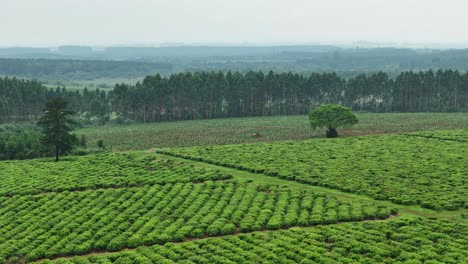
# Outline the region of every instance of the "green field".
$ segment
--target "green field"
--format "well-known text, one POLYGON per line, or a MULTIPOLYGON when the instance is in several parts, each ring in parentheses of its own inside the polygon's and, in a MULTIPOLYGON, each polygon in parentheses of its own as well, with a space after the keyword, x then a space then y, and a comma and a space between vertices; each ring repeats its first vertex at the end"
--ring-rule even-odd
POLYGON ((287 185, 256 184, 248 180, 234 178, 226 172, 198 166, 189 161, 185 162, 169 158, 161 160, 159 155, 143 153, 130 154, 102 154, 76 158, 57 163, 45 160, 1 162, 7 169, 0 181, 5 196, 0 197, 0 259, 9 259, 20 256, 28 261, 66 255, 82 254, 98 250, 119 250, 196 238, 262 230, 274 230, 295 226, 309 226, 370 219, 384 219, 396 213, 397 209, 375 203, 371 201, 342 199, 335 196, 305 189, 291 188, 287 185), (26 177, 24 181, 26 192, 20 192, 10 178, 26 177), (44 182, 47 177, 50 187, 44 182), (114 176, 115 184, 110 183, 114 176), (210 181, 218 178, 222 181, 210 181))
MULTIPOLYGON (((429 220, 422 218, 411 218, 409 219, 397 219, 386 222, 376 222, 354 223, 322 226, 304 229, 295 228, 287 231, 269 232, 257 232, 219 238, 212 238, 193 241, 176 244, 168 243, 162 246, 140 247, 135 250, 128 250, 118 253, 102 254, 66 259, 59 259, 53 263, 197 263, 326 263, 458 263, 464 263, 468 262, 467 251, 468 226, 442 221, 429 220)), ((51 262, 44 260, 43 264, 51 262)))
POLYGON ((208 180, 225 180, 233 177, 228 174, 224 174, 217 170, 202 168, 195 168, 186 162, 176 161, 132 154, 122 154, 108 153, 110 154, 93 155, 81 157, 66 157, 63 161, 58 163, 45 159, 41 159, 22 161, 8 161, 2 162, 2 170, 0 170, 0 196, 9 196, 27 194, 35 194, 43 192, 76 191, 100 188, 115 188, 172 183, 201 182, 208 180))
MULTIPOLYGON (((159 152, 180 157, 208 162, 213 164, 255 172, 308 184, 328 187, 359 194, 365 194, 380 200, 388 200, 400 204, 418 204, 426 208, 454 210, 468 206, 466 202, 468 171, 468 163, 464 162, 468 154, 468 146, 466 142, 402 135, 381 135, 330 139, 316 139, 304 141, 287 141, 281 142, 203 147, 163 149, 159 152)), ((458 138, 468 138, 468 129, 454 133, 458 138)))
POLYGON ((348 137, 329 139, 321 137, 322 131, 311 131, 305 118, 301 116, 212 120, 140 125, 94 127, 77 131, 87 136, 89 146, 101 138, 112 151, 82 156, 64 156, 58 164, 52 158, 28 160, 0 161, 0 263, 192 263, 468 263, 467 143, 468 134, 466 114, 360 114, 360 126, 340 132, 348 137), (250 136, 256 131, 263 136, 257 140, 250 136))
MULTIPOLYGON (((238 144, 260 142, 269 142, 283 140, 297 140, 323 137, 326 133, 320 129, 315 131, 310 128, 307 116, 275 116, 273 117, 233 118, 225 119, 201 120, 145 124, 96 126, 78 130, 76 134, 86 136, 90 146, 96 146, 96 142, 101 139, 107 148, 115 151, 138 150, 146 150, 151 148, 201 146, 210 145, 238 144), (252 137, 252 133, 260 133, 261 137, 257 139, 252 137)), ((343 129, 338 131, 344 136, 350 136, 374 134, 401 133, 425 130, 452 129, 468 129, 468 115, 464 113, 386 113, 382 114, 370 113, 357 114, 360 123, 351 129, 343 129)))

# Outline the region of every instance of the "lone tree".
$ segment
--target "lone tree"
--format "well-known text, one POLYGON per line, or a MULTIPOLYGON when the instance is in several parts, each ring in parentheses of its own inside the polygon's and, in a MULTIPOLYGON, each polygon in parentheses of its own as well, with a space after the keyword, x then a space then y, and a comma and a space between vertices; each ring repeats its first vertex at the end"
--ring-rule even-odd
POLYGON ((67 102, 61 97, 55 97, 46 103, 43 115, 38 122, 37 125, 43 128, 44 135, 42 139, 42 143, 47 146, 55 146, 55 161, 59 162, 59 155, 64 152, 71 150, 73 146, 79 142, 76 135, 69 133, 72 131, 74 122, 71 117, 74 113, 73 111, 67 110, 67 102))
POLYGON ((358 123, 358 119, 356 117, 349 108, 344 107, 340 105, 332 104, 324 104, 310 111, 309 116, 310 123, 312 128, 315 129, 324 127, 327 128, 326 137, 331 138, 339 136, 336 130, 339 127, 350 127, 358 123))

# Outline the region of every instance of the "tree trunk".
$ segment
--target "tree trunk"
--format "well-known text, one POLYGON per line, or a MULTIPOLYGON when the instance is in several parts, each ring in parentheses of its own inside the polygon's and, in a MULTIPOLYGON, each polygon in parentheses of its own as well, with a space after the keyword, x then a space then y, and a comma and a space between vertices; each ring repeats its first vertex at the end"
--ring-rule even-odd
POLYGON ((329 126, 327 131, 326 133, 326 137, 329 138, 333 138, 338 137, 338 132, 337 134, 336 128, 334 128, 330 126, 329 126))
POLYGON ((56 145, 55 158, 56 156, 55 161, 56 162, 60 161, 59 160, 59 153, 60 149, 58 145, 56 145))

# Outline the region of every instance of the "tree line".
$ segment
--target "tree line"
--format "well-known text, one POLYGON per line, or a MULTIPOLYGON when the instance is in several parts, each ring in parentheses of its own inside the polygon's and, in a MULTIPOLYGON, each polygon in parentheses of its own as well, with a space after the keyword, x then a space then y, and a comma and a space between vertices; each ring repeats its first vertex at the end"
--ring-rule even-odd
POLYGON ((173 74, 167 77, 158 74, 148 77, 134 85, 118 84, 109 92, 97 89, 93 90, 70 91, 63 87, 48 89, 38 82, 5 77, 0 79, 0 120, 4 122, 36 120, 47 100, 55 96, 62 96, 68 101, 71 109, 84 119, 96 118, 105 122, 113 116, 118 116, 123 120, 130 120, 140 122, 150 122, 231 117, 286 115, 305 114, 319 105, 331 103, 345 105, 355 111, 382 112, 464 112, 468 110, 468 72, 463 73, 455 70, 403 72, 392 78, 384 71, 371 74, 363 74, 350 78, 344 78, 335 73, 315 73, 305 75, 289 72, 282 73, 253 71, 243 74, 239 72, 189 72, 173 74))
POLYGON ((308 74, 312 72, 338 72, 342 75, 353 77, 362 72, 373 72, 377 69, 384 69, 393 76, 401 71, 437 69, 454 69, 463 70, 468 69, 468 49, 413 49, 388 47, 384 48, 367 48, 359 47, 349 48, 327 45, 288 45, 284 46, 172 46, 150 47, 104 47, 98 50, 85 46, 62 46, 57 49, 39 48, 0 48, 0 58, 16 58, 21 60, 6 60, 0 59, 0 75, 12 75, 30 78, 39 78, 54 81, 87 80, 98 78, 108 78, 141 77, 158 72, 164 75, 187 71, 238 71, 245 73, 251 70, 262 70, 266 72, 273 70, 279 72, 290 71, 308 74))
POLYGON ((0 58, 0 75, 19 76, 27 78, 39 78, 49 80, 87 80, 105 78, 131 78, 145 76, 155 72, 168 73, 172 71, 173 65, 165 62, 152 62, 130 61, 110 61, 88 60, 56 59, 18 59, 0 58))

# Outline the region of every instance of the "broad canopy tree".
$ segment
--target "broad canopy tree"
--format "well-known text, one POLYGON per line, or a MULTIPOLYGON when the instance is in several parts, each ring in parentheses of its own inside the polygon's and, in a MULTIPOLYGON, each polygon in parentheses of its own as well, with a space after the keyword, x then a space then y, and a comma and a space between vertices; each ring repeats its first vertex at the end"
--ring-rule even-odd
POLYGON ((55 150, 55 161, 59 162, 59 155, 64 152, 71 150, 73 146, 79 142, 76 135, 69 133, 73 130, 74 120, 70 117, 75 113, 72 111, 67 109, 67 102, 61 97, 55 97, 46 103, 43 116, 38 121, 37 125, 43 128, 44 135, 42 139, 42 143, 47 146, 53 146, 55 150))
POLYGON ((339 136, 336 129, 339 127, 349 127, 354 125, 358 123, 358 119, 356 117, 349 108, 344 107, 340 105, 332 104, 324 104, 310 111, 309 116, 310 124, 313 129, 321 128, 323 127, 327 128, 326 136, 330 138, 339 136))

